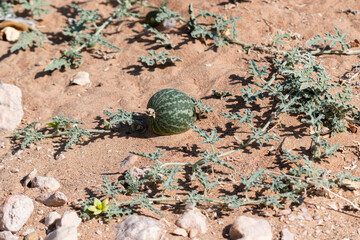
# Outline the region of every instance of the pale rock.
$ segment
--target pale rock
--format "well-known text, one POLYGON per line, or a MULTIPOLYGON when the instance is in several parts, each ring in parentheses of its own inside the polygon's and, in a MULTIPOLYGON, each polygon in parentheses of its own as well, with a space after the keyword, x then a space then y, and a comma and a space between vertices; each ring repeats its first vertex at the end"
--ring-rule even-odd
POLYGON ((46 177, 38 176, 34 178, 31 185, 32 185, 32 187, 38 188, 42 190, 51 191, 55 191, 60 188, 60 184, 56 179, 51 177, 46 177))
POLYGON ((237 218, 233 224, 230 229, 229 235, 231 240, 272 240, 272 232, 270 224, 266 220, 262 219, 244 216, 241 216, 237 218))
POLYGON ((89 73, 81 71, 75 74, 70 82, 71 84, 76 85, 85 86, 90 87, 91 86, 91 82, 89 77, 89 73))
POLYGON ((30 184, 36 176, 37 174, 37 169, 33 169, 33 171, 31 172, 21 180, 22 185, 25 187, 30 185, 30 184))
POLYGON ((58 228, 57 229, 51 232, 46 236, 44 240, 76 240, 78 239, 78 235, 77 228, 75 227, 69 226, 66 226, 58 228))
POLYGON ((20 88, 13 85, 3 83, 2 84, 0 80, 0 131, 12 131, 19 125, 21 121, 23 116, 23 112, 21 100, 22 94, 20 88))
POLYGON ((53 211, 49 213, 48 213, 46 217, 45 218, 44 223, 46 227, 50 227, 51 225, 55 224, 56 221, 60 219, 61 219, 61 215, 58 213, 54 211, 53 211))
POLYGON ((199 235, 201 234, 205 234, 207 231, 207 229, 206 216, 202 214, 200 210, 194 207, 188 207, 186 211, 184 213, 175 223, 178 227, 185 229, 189 234, 189 238, 194 238, 199 235))
POLYGON ((177 228, 171 233, 174 235, 186 237, 188 236, 188 234, 186 230, 182 228, 177 228))
POLYGON ((286 228, 282 230, 280 234, 281 236, 281 240, 293 240, 295 239, 294 234, 290 232, 287 228, 286 228))
POLYGON ((67 198, 64 193, 58 191, 52 194, 49 193, 43 194, 39 196, 35 199, 36 201, 40 202, 49 207, 57 207, 65 205, 67 202, 67 198))
POLYGON ((4 232, 0 232, 0 240, 18 240, 18 237, 14 235, 9 231, 2 231, 4 232))
POLYGON ((79 218, 76 212, 71 211, 67 211, 65 212, 64 212, 60 220, 56 222, 56 224, 57 228, 62 227, 75 227, 75 228, 79 226, 81 222, 81 218, 79 218))
POLYGON ((0 35, 2 39, 10 42, 14 42, 18 40, 20 36, 21 31, 20 31, 15 28, 8 26, 0 30, 0 35))
POLYGON ((27 221, 34 209, 34 205, 31 199, 24 195, 19 194, 8 197, 3 204, 0 209, 0 230, 2 230, 14 232, 18 232, 23 226, 27 221))
POLYGON ((158 221, 146 217, 142 217, 134 215, 131 215, 126 218, 114 228, 117 233, 116 236, 116 240, 134 239, 139 240, 162 240, 166 232, 163 228, 162 224, 158 221))

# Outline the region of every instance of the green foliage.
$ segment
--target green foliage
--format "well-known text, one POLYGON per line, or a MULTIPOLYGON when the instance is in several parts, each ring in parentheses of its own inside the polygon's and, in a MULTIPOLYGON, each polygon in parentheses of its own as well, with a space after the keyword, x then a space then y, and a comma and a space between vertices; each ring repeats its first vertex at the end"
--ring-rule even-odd
POLYGON ((104 124, 106 129, 110 129, 117 125, 118 124, 125 124, 132 125, 134 122, 134 115, 133 113, 129 113, 121 109, 118 109, 116 112, 112 113, 110 111, 106 110, 104 110, 103 114, 109 117, 109 119, 104 121, 104 124))
POLYGON ((204 113, 208 114, 212 112, 214 112, 214 111, 209 105, 205 105, 200 99, 198 100, 194 99, 196 98, 191 97, 192 101, 194 102, 195 106, 199 111, 200 112, 199 115, 202 116, 200 115, 204 113))
POLYGON ((307 42, 306 44, 309 45, 315 45, 321 43, 327 45, 329 45, 330 48, 332 48, 337 44, 339 43, 343 51, 347 51, 349 49, 350 45, 347 41, 346 43, 345 40, 347 35, 345 33, 341 34, 339 30, 335 27, 334 29, 335 33, 335 35, 333 35, 330 33, 325 33, 325 35, 326 36, 322 37, 319 35, 316 36, 308 41, 307 42))
POLYGON ((284 45, 284 42, 280 40, 286 38, 290 38, 290 35, 288 33, 284 32, 283 34, 279 34, 278 30, 277 32, 276 30, 276 35, 273 40, 272 45, 275 46, 280 45, 284 45))
POLYGON ((18 41, 11 47, 10 52, 14 52, 21 49, 25 50, 28 46, 29 48, 36 47, 41 47, 43 43, 46 38, 44 34, 43 34, 39 31, 35 29, 34 29, 30 31, 25 31, 20 34, 20 37, 18 41))
POLYGON ((24 128, 20 129, 22 130, 16 131, 14 133, 13 140, 23 139, 22 140, 20 147, 23 148, 31 144, 33 144, 39 141, 44 138, 44 137, 43 133, 37 131, 36 128, 36 124, 39 122, 32 122, 24 128))
POLYGON ((245 109, 244 114, 245 115, 241 115, 241 114, 237 112, 233 114, 231 113, 222 113, 220 114, 226 118, 229 118, 231 120, 236 120, 240 123, 249 123, 249 125, 252 121, 252 117, 253 119, 256 115, 252 113, 250 109, 245 109))
POLYGON ((165 35, 160 32, 155 28, 154 28, 147 24, 144 24, 143 26, 146 30, 147 31, 155 35, 156 41, 156 43, 158 43, 165 47, 166 48, 173 48, 173 45, 169 42, 168 41, 166 35, 165 35))
POLYGON ((71 5, 78 13, 77 19, 72 19, 68 22, 68 26, 63 27, 64 35, 69 36, 73 39, 68 43, 71 47, 71 48, 62 52, 62 57, 53 59, 45 68, 45 71, 51 71, 72 68, 78 68, 82 63, 82 57, 81 52, 85 49, 94 47, 96 44, 119 51, 119 48, 106 41, 101 32, 111 23, 116 19, 120 19, 124 16, 131 17, 138 17, 139 15, 134 13, 128 12, 132 5, 128 2, 120 2, 119 7, 112 12, 108 18, 99 25, 97 24, 98 20, 104 18, 96 11, 86 10, 74 4, 71 5))
POLYGON ((109 197, 113 197, 112 198, 123 191, 123 190, 118 187, 117 185, 121 183, 120 181, 115 183, 110 183, 106 177, 107 176, 102 175, 103 182, 104 183, 100 186, 104 188, 96 190, 100 192, 100 193, 104 194, 109 197))
POLYGON ((157 150, 153 153, 144 154, 146 153, 140 153, 132 151, 130 153, 143 157, 147 158, 155 162, 157 162, 162 163, 158 160, 164 155, 161 153, 161 149, 155 149, 157 150))
POLYGON ((214 89, 212 89, 213 95, 221 100, 226 97, 227 97, 234 95, 230 92, 226 91, 218 91, 214 89))
POLYGON ((13 5, 6 2, 7 1, 2 1, 0 4, 0 19, 2 19, 6 17, 8 15, 12 13, 12 10, 14 6, 13 5))
POLYGON ((43 13, 45 15, 52 12, 50 11, 52 10, 46 9, 43 8, 46 7, 50 6, 49 2, 46 0, 30 0, 32 1, 26 0, 18 0, 22 7, 30 12, 32 17, 36 16, 40 18, 43 13))
POLYGON ((168 63, 173 63, 177 61, 183 61, 181 58, 172 56, 169 56, 170 53, 166 51, 161 51, 157 53, 155 52, 157 51, 148 51, 150 57, 148 56, 137 56, 140 58, 140 62, 144 63, 148 66, 160 65, 164 65, 168 63))
POLYGON ((209 38, 214 40, 215 46, 220 48, 225 45, 229 45, 234 40, 235 40, 238 35, 236 32, 236 22, 241 18, 230 18, 228 19, 225 17, 205 11, 200 10, 196 17, 191 3, 188 11, 191 18, 185 23, 189 29, 190 35, 194 38, 203 38, 201 39, 209 38), (201 24, 197 21, 199 17, 205 18, 210 17, 214 19, 214 22, 209 30, 205 24, 201 24))

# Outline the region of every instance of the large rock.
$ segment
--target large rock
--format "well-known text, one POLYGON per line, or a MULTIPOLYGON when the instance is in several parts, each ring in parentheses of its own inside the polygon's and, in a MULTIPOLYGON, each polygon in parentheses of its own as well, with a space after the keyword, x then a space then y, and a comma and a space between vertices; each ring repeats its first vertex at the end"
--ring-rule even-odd
POLYGON ((19 194, 8 197, 3 204, 0 208, 0 230, 15 232, 19 231, 27 221, 34 209, 33 203, 31 199, 24 195, 19 194))
POLYGON ((162 229, 162 224, 158 221, 145 217, 140 217, 135 215, 131 215, 126 217, 123 221, 116 226, 115 229, 117 231, 116 240, 128 240, 133 239, 140 240, 159 240, 163 239, 166 231, 162 229))
POLYGON ((65 205, 67 202, 67 198, 65 194, 61 192, 58 191, 52 194, 48 193, 43 194, 39 196, 35 199, 36 201, 40 202, 49 207, 57 207, 65 205))
POLYGON ((230 229, 229 235, 231 240, 272 240, 272 232, 270 224, 264 219, 254 218, 245 216, 241 216, 236 219, 234 223, 230 229))
POLYGON ((23 112, 21 100, 22 95, 21 90, 17 87, 13 85, 3 83, 2 84, 0 80, 0 131, 12 131, 19 125, 21 121, 23 116, 23 112))
POLYGON ((49 177, 36 176, 33 180, 32 183, 32 187, 38 188, 42 190, 51 191, 55 191, 60 188, 60 184, 55 178, 49 177))

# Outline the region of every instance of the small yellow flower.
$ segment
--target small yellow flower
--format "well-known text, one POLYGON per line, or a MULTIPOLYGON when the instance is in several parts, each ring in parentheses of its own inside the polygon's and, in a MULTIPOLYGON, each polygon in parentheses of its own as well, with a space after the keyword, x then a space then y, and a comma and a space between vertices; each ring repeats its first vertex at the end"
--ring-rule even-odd
POLYGON ((99 199, 95 198, 94 199, 94 205, 89 206, 88 209, 89 211, 93 212, 94 215, 97 215, 103 212, 106 212, 108 210, 108 206, 107 205, 109 201, 109 199, 108 198, 104 200, 101 202, 99 199))

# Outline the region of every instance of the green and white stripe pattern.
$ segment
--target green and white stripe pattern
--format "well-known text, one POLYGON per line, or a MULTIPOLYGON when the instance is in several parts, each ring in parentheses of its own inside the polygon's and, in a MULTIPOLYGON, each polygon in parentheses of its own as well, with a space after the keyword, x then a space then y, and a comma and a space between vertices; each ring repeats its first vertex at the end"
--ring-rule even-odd
POLYGON ((189 124, 194 122, 196 118, 196 113, 195 106, 193 102, 190 97, 183 92, 176 89, 162 89, 153 95, 150 99, 147 106, 148 113, 153 112, 147 118, 148 125, 152 132, 158 135, 169 135, 181 133, 186 131, 190 128, 189 124))

